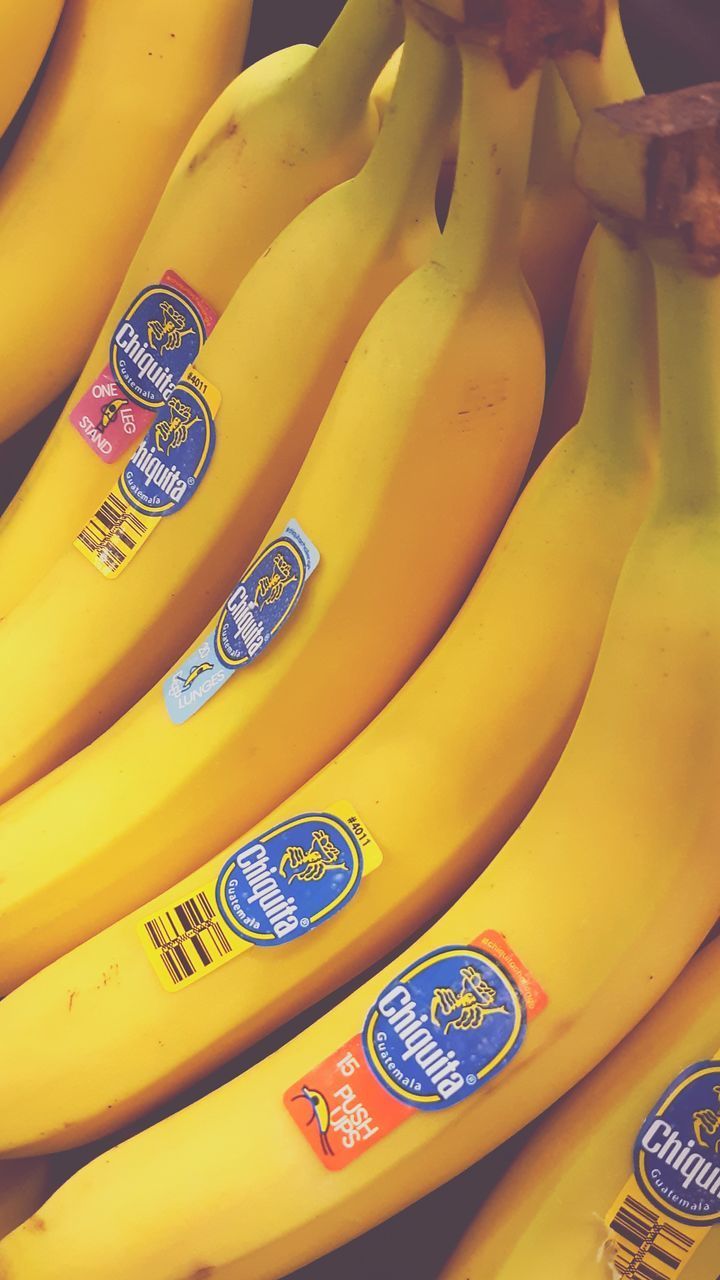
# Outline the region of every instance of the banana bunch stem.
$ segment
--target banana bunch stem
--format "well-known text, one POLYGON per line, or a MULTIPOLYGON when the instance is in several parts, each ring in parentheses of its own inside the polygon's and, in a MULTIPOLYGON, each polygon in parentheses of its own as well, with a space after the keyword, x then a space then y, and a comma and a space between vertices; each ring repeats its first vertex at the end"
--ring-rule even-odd
POLYGON ((388 215, 394 211, 405 222, 433 215, 436 185, 446 139, 457 108, 459 80, 455 51, 437 39, 410 14, 406 26, 404 51, 394 94, 379 137, 365 168, 364 177, 372 186, 375 198, 380 194, 388 215))
POLYGON ((501 273, 514 274, 519 270, 520 224, 527 180, 534 121, 540 82, 540 70, 532 72, 521 86, 512 88, 503 64, 486 47, 469 41, 460 41, 463 81, 461 132, 456 181, 441 248, 438 257, 459 284, 469 289, 481 286, 488 277, 501 273))
POLYGON ((403 37, 403 13, 399 0, 347 0, 340 14, 309 62, 304 73, 312 87, 318 116, 340 136, 346 131, 349 123, 364 116, 370 94, 380 69, 397 48, 403 37))

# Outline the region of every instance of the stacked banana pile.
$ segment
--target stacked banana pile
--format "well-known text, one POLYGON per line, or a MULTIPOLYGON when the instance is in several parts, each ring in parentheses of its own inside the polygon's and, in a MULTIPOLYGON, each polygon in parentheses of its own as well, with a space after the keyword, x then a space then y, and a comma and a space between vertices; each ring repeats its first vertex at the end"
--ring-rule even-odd
POLYGON ((0 525, 0 1280, 277 1280, 366 1231, 468 1168, 557 1102, 449 1261, 442 1280, 714 1280, 720 1263, 720 1020, 720 941, 706 943, 720 912, 720 85, 643 98, 613 0, 348 0, 320 48, 285 48, 234 78, 247 34, 250 0, 34 0, 0 0, 0 129, 10 122, 48 52, 0 177, 0 439, 7 439, 79 377, 47 442, 0 525), (93 1142, 103 1146, 59 1187, 57 1154, 93 1142))

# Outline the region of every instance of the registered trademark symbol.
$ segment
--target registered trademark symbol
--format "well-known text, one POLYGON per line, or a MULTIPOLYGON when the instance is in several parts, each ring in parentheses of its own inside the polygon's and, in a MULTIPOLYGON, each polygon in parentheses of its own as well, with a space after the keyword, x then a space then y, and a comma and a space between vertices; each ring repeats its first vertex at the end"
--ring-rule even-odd
POLYGON ((302 917, 300 923, 303 928, 308 928, 310 924, 310 920, 306 917, 302 917))
POLYGON ((468 1086, 472 1085, 476 1082, 477 1078, 475 1075, 471 1074, 466 1077, 466 1083, 468 1086))
POLYGON ((195 483, 195 479, 193 476, 189 476, 187 482, 189 487, 193 487, 195 483))

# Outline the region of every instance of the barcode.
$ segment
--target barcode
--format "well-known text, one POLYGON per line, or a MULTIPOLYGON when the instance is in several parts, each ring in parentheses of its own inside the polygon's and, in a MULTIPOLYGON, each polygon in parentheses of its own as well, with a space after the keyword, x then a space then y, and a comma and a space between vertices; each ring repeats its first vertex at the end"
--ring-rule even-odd
POLYGON ((694 1238, 680 1231, 667 1220, 629 1194, 624 1200, 610 1223, 611 1230, 618 1236, 616 1253, 613 1260, 617 1275, 627 1280, 668 1280, 676 1274, 687 1260, 696 1242, 694 1238))
POLYGON ((145 922, 144 926, 153 947, 158 953, 173 984, 177 985, 195 976, 232 952, 233 948, 219 917, 206 892, 202 891, 189 899, 145 922))
POLYGON ((110 493, 78 536, 77 541, 108 568, 116 571, 147 533, 150 526, 127 504, 116 493, 110 493))

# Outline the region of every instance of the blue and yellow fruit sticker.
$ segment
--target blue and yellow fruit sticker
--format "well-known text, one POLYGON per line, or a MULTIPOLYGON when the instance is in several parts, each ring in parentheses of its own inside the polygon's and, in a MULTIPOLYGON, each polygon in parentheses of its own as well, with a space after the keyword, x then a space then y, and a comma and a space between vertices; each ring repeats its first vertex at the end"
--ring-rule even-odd
POLYGON ((367 1017, 363 1031, 363 1043, 367 1061, 380 1083, 394 1096, 409 1106, 430 1110, 445 1108, 465 1099, 506 1066, 519 1049, 525 1037, 527 1014, 521 991, 496 960, 473 947, 442 947, 413 963, 381 992, 367 1017))
POLYGON ((75 539, 75 546, 105 577, 116 578, 138 553, 161 519, 180 511, 194 496, 209 466, 215 446, 215 419, 220 403, 220 393, 195 370, 190 369, 158 414, 126 464, 117 482, 75 539))
POLYGON ((217 322, 217 311, 175 271, 164 272, 162 280, 143 289, 118 321, 110 342, 108 363, 69 411, 68 419, 97 456, 108 463, 114 462, 129 450, 135 439, 148 429, 157 410, 168 401, 188 368, 194 364, 201 346, 217 322))
POLYGON ((338 914, 352 902, 364 878, 378 868, 382 861, 381 851, 354 808, 348 803, 337 804, 326 810, 291 817, 226 855, 212 879, 202 878, 180 900, 177 891, 166 894, 155 902, 152 914, 141 921, 140 936, 157 976, 168 990, 177 991, 253 947, 279 947, 297 941, 338 914))
POLYGON ((713 1226, 720 1224, 720 1060, 709 1059, 687 1067, 672 1082, 642 1122, 633 1150, 633 1173, 605 1220, 611 1234, 611 1259, 621 1275, 655 1275, 663 1280, 679 1275, 713 1226))
POLYGON ((248 665, 262 654, 288 620, 298 603, 309 578, 319 564, 320 554, 296 521, 291 520, 281 535, 266 546, 254 560, 225 603, 213 628, 164 685, 164 699, 173 723, 182 724, 198 711, 239 669, 248 665))
POLYGON ((134 403, 149 409, 158 409, 169 399, 188 367, 194 363, 207 335, 205 319, 195 299, 180 289, 164 282, 143 289, 128 309, 114 332, 110 345, 110 366, 121 394, 127 395, 134 403))
POLYGON ((443 946, 416 959, 383 987, 373 1002, 362 1029, 319 1064, 310 1063, 303 1075, 285 1090, 283 1101, 292 1119, 326 1169, 338 1172, 411 1118, 465 1101, 509 1064, 523 1045, 527 1024, 547 1008, 548 997, 503 934, 489 928, 469 945, 443 946))

